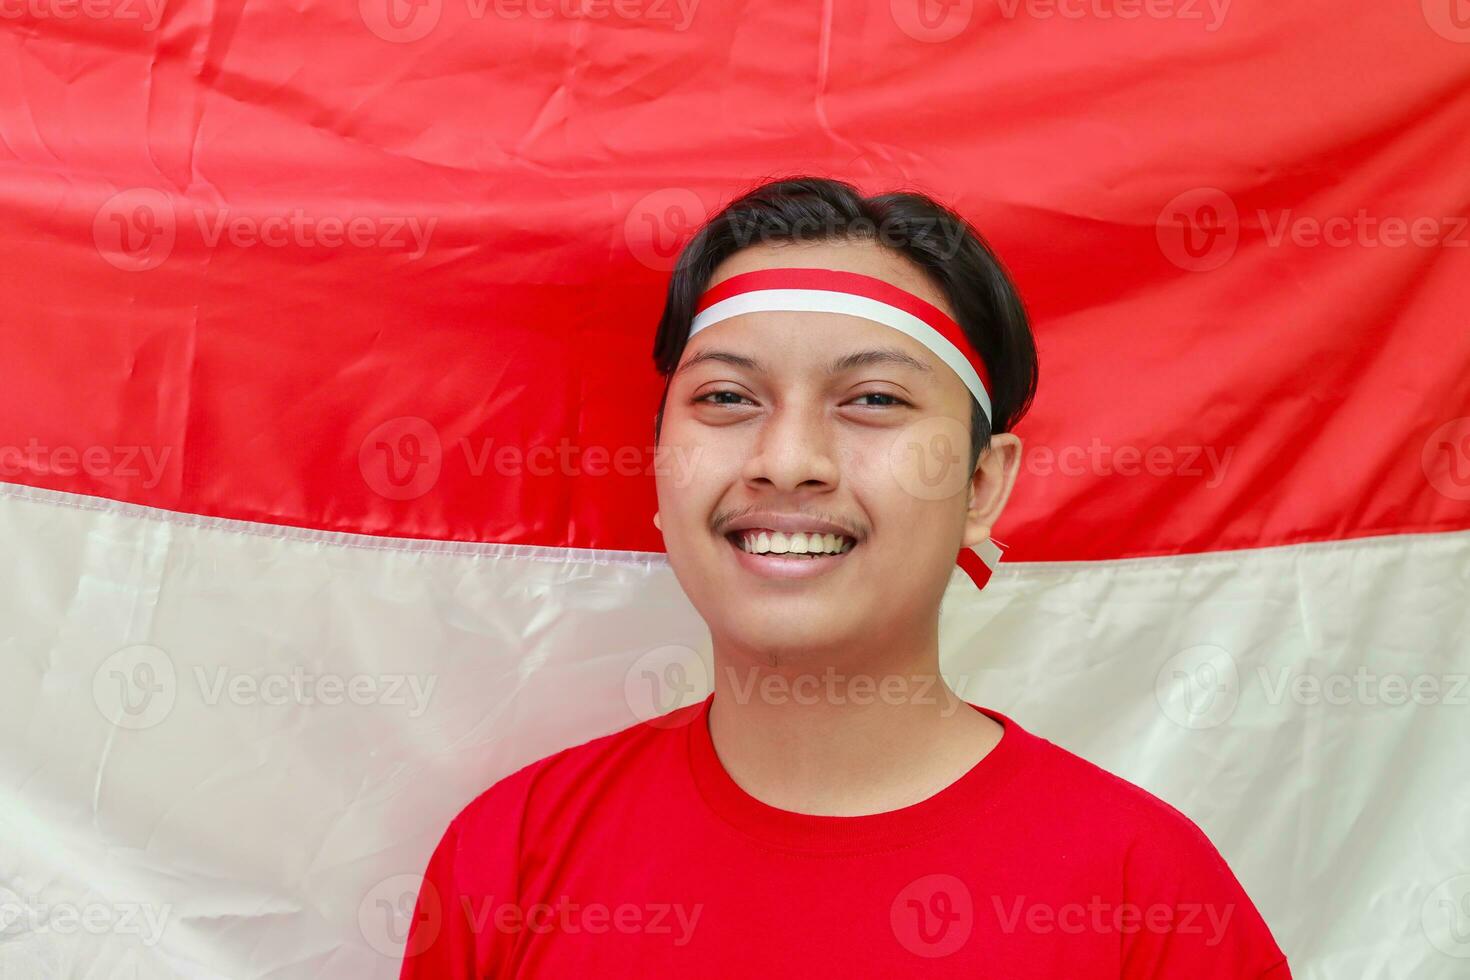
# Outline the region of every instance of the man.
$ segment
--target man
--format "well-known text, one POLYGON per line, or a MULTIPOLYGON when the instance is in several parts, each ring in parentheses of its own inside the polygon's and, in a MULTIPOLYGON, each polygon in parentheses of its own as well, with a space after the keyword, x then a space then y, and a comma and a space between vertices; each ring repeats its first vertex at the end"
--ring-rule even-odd
POLYGON ((824 977, 1155 978, 1287 980, 1287 960, 1223 859, 1195 825, 1165 803, 1029 732, 1002 713, 962 701, 939 674, 937 619, 958 555, 972 548, 995 560, 987 541, 1016 481, 1022 446, 1011 430, 1036 391, 1036 351, 1022 306, 999 263, 965 221, 921 194, 865 198, 844 183, 808 177, 771 183, 735 201, 701 230, 679 258, 654 350, 668 383, 656 426, 660 448, 699 461, 691 480, 658 479, 659 524, 675 576, 711 629, 715 691, 703 702, 548 757, 496 783, 453 820, 427 868, 402 977, 824 977))

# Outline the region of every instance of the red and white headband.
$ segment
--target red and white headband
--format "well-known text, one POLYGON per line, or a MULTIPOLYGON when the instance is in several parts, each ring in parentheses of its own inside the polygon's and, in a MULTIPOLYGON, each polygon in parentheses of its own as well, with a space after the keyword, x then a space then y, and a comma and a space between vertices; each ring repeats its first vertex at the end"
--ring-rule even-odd
MULTIPOLYGON (((992 418, 988 373, 984 363, 956 322, 936 305, 882 279, 849 271, 814 268, 775 268, 750 271, 727 278, 704 293, 697 305, 688 336, 732 317, 754 312, 822 312, 844 314, 883 324, 916 340, 952 369, 975 398, 988 420, 992 418)), ((1002 546, 990 539, 972 549, 962 548, 956 561, 981 588, 1000 561, 1002 546)))
POLYGON ((987 372, 983 361, 956 322, 938 307, 882 279, 847 271, 812 268, 771 268, 731 276, 705 292, 698 303, 689 336, 726 319, 752 312, 826 312, 844 314, 874 321, 899 331, 924 345, 957 374, 976 399, 988 420, 992 415, 987 372))

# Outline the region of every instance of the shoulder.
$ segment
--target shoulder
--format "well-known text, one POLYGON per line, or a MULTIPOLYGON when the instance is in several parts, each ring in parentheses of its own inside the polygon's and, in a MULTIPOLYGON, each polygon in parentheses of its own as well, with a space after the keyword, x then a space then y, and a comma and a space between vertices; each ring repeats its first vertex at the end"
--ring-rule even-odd
POLYGON ((639 781, 656 782, 658 775, 684 751, 685 725, 698 713, 698 704, 568 747, 526 765, 495 782, 465 805, 449 826, 463 839, 483 840, 488 836, 504 837, 514 826, 527 822, 539 828, 578 812, 639 781))
POLYGON ((1042 797, 1037 802, 1054 814, 1062 829, 1084 830, 1098 848, 1123 857, 1141 847, 1157 851, 1188 852, 1197 856, 1219 858, 1219 853, 1202 829, 1184 812, 1144 788, 1040 736, 1022 730, 1029 745, 1025 790, 1030 795, 1042 797))
POLYGON ((1137 925, 1125 944, 1131 960, 1157 968, 1187 958, 1231 963, 1242 978, 1268 974, 1273 978, 1289 976, 1284 957, 1262 917, 1216 845, 1191 817, 1151 792, 1039 736, 1033 736, 1026 793, 1044 793, 1043 807, 1051 814, 1046 833, 1061 841, 1075 841, 1089 866, 1116 882, 1117 915, 1137 925))

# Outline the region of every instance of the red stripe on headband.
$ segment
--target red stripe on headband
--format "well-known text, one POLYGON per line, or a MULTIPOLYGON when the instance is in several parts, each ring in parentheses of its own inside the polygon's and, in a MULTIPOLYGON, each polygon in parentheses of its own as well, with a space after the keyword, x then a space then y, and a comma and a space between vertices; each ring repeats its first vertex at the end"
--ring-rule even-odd
POLYGON ((706 291, 701 297, 695 309, 696 315, 714 304, 739 294, 770 289, 805 289, 838 292, 860 296, 890 305, 912 315, 926 323, 958 349, 974 368, 987 392, 994 393, 990 377, 983 361, 956 321, 937 306, 883 279, 848 271, 813 268, 776 268, 755 270, 730 277, 706 291))

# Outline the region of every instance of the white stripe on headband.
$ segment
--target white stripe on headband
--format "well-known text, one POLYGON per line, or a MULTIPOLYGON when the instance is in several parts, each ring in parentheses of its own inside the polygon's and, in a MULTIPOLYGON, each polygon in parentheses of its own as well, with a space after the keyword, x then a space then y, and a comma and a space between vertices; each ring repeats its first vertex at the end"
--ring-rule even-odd
POLYGON ((780 288, 746 291, 717 302, 697 314, 692 321, 689 334, 691 338, 701 330, 735 316, 758 312, 824 312, 848 315, 879 323, 899 331, 923 345, 955 372, 976 399, 988 421, 992 412, 990 398, 976 370, 963 353, 948 339, 919 317, 889 304, 863 296, 832 290, 780 288))

